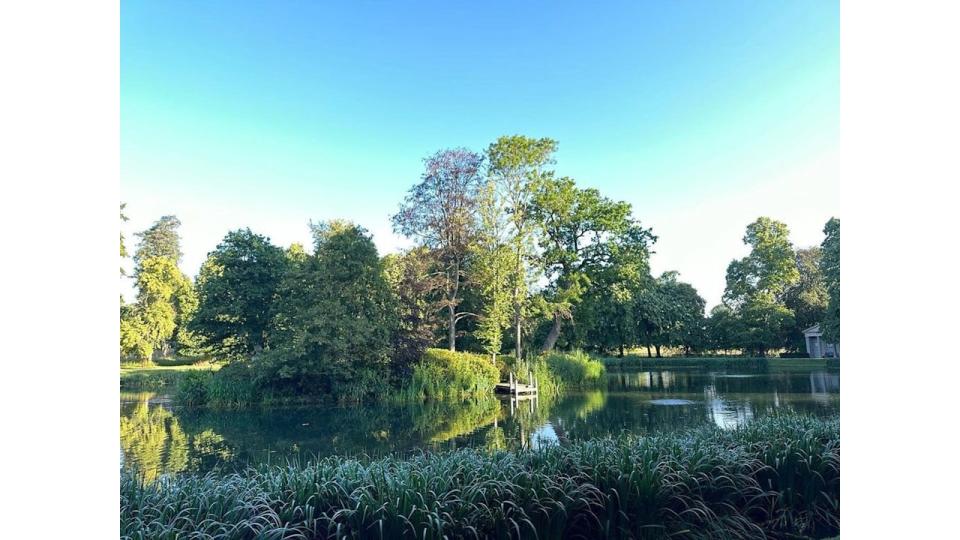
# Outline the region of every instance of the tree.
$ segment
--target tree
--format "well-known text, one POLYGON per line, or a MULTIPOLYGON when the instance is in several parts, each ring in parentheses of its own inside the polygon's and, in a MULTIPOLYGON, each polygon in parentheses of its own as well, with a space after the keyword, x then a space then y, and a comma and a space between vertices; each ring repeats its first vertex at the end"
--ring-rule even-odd
POLYGON ((640 327, 640 334, 644 337, 650 357, 650 345, 654 346, 657 357, 661 357, 661 346, 682 346, 687 353, 701 345, 705 302, 691 285, 677 280, 678 272, 665 272, 641 292, 638 298, 636 319, 640 327))
POLYGON ((740 331, 736 339, 742 348, 749 351, 754 351, 761 357, 765 357, 769 349, 783 346, 789 339, 790 333, 795 327, 794 315, 790 310, 780 303, 773 301, 768 295, 758 295, 742 305, 738 313, 740 320, 738 327, 740 331))
POLYGON ((578 323, 574 330, 576 345, 583 345, 600 350, 617 349, 620 357, 624 356, 625 349, 636 344, 638 338, 637 305, 646 289, 652 285, 649 266, 649 244, 656 240, 649 231, 633 223, 624 233, 613 238, 609 243, 609 264, 591 266, 586 269, 590 284, 581 302, 574 307, 575 316, 578 323))
MULTIPOLYGON (((541 228, 540 240, 541 260, 548 277, 553 279, 549 287, 548 296, 550 300, 548 310, 552 319, 552 325, 541 349, 543 353, 553 349, 560 335, 563 320, 573 318, 573 308, 589 285, 590 269, 610 264, 612 239, 627 232, 633 224, 630 217, 631 207, 627 202, 616 202, 601 196, 595 188, 579 189, 569 177, 557 179, 547 177, 537 184, 532 197, 531 215, 541 228)), ((640 229, 644 245, 653 238, 649 231, 640 229)))
POLYGON ((331 393, 342 397, 359 398, 385 382, 383 374, 389 363, 392 336, 397 325, 394 298, 384 274, 384 269, 373 242, 365 229, 344 220, 311 225, 314 238, 314 254, 298 269, 290 272, 282 284, 277 312, 277 346, 258 358, 262 383, 294 389, 300 393, 331 393))
POLYGON ((504 200, 497 191, 495 184, 491 180, 480 189, 478 201, 478 211, 479 223, 476 240, 472 248, 473 280, 475 288, 479 291, 483 306, 474 333, 481 343, 484 349, 494 360, 501 351, 503 339, 503 331, 510 323, 510 290, 508 277, 511 267, 511 251, 505 240, 507 224, 504 218, 504 200))
POLYGON ((821 326, 824 340, 829 343, 840 344, 840 221, 836 218, 831 218, 824 227, 825 238, 821 245, 822 250, 821 269, 825 287, 828 293, 828 303, 821 326))
POLYGON ((121 349, 126 354, 132 354, 144 361, 150 361, 155 350, 161 349, 163 355, 168 355, 177 341, 176 331, 190 316, 196 308, 196 297, 191 281, 182 274, 173 261, 165 257, 154 257, 142 260, 136 275, 136 286, 138 290, 137 304, 123 307, 121 311, 121 349))
POLYGON ((438 316, 438 306, 433 293, 443 287, 443 278, 432 272, 434 260, 428 249, 421 246, 397 255, 392 253, 383 258, 385 278, 394 296, 394 302, 397 308, 397 327, 392 340, 392 363, 394 374, 401 376, 407 375, 412 364, 419 360, 426 349, 434 343, 436 332, 441 325, 438 316))
POLYGON ((784 326, 795 324, 793 312, 784 304, 786 292, 799 281, 800 277, 795 254, 789 238, 789 230, 785 224, 766 217, 762 217, 748 226, 743 242, 751 247, 750 255, 734 261, 728 265, 724 301, 735 310, 742 324, 740 342, 744 348, 756 351, 763 357, 769 349, 785 346, 789 340, 789 330, 784 326))
POLYGON ((456 348, 456 326, 458 321, 471 314, 457 312, 457 307, 462 299, 460 294, 466 258, 474 235, 476 192, 480 183, 480 173, 483 157, 466 149, 459 148, 439 151, 425 160, 425 170, 420 183, 411 188, 400 210, 392 219, 395 231, 406 236, 414 238, 434 251, 443 278, 444 306, 447 312, 448 348, 453 352, 456 348))
POLYGON ((822 321, 825 313, 829 297, 824 282, 820 267, 822 250, 819 246, 809 248, 796 250, 796 262, 800 277, 796 283, 787 290, 784 296, 784 305, 793 312, 795 319, 795 327, 791 332, 790 341, 797 348, 802 348, 804 339, 802 331, 822 321))
POLYGON ((185 327, 197 306, 196 293, 192 283, 178 268, 180 253, 178 228, 181 222, 174 216, 164 216, 148 229, 135 235, 141 239, 133 258, 136 263, 134 275, 137 291, 137 304, 121 309, 121 350, 126 354, 134 354, 143 361, 149 361, 157 348, 163 356, 168 356, 178 348, 190 344, 191 336, 185 327))
POLYGON ((181 224, 180 220, 175 216, 170 215, 162 217, 149 228, 135 235, 140 238, 139 246, 134 256, 134 261, 138 266, 146 259, 158 257, 165 257, 171 259, 175 265, 179 265, 182 257, 179 234, 178 230, 181 224))
POLYGON ((739 339, 742 333, 741 324, 736 313, 726 305, 721 304, 714 307, 706 321, 706 326, 707 346, 711 349, 719 351, 727 351, 740 346, 739 339))
POLYGON ((779 302, 783 300, 783 295, 788 288, 796 283, 800 277, 792 244, 789 240, 789 230, 785 224, 762 216, 748 226, 743 242, 752 248, 748 257, 731 262, 727 271, 727 284, 723 299, 735 307, 760 294, 766 295, 779 302))
POLYGON ((514 338, 514 350, 516 358, 521 358, 522 348, 522 328, 526 313, 527 292, 533 279, 535 223, 531 214, 532 197, 537 185, 543 180, 552 176, 552 171, 544 171, 545 167, 553 162, 553 155, 557 147, 557 142, 548 138, 535 139, 523 136, 502 136, 487 149, 488 173, 504 198, 506 213, 510 227, 506 242, 510 250, 510 264, 507 277, 510 289, 514 338))
POLYGON ((197 281, 199 308, 192 318, 190 328, 199 338, 202 345, 210 349, 214 357, 228 359, 249 357, 269 347, 269 334, 279 285, 288 267, 287 257, 282 249, 271 244, 269 238, 254 233, 248 228, 229 232, 215 250, 209 253, 201 268, 197 281))

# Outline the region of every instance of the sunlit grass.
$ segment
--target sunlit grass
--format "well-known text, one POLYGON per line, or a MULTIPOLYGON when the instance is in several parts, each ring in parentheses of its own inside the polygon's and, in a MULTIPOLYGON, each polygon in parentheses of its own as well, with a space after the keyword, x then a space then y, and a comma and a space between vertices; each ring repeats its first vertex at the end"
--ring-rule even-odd
POLYGON ((741 538, 805 536, 833 536, 839 533, 839 421, 789 415, 768 417, 731 432, 710 428, 645 437, 606 438, 521 452, 489 452, 473 450, 419 454, 409 458, 351 459, 332 457, 313 462, 264 465, 238 473, 176 476, 147 482, 130 471, 122 473, 120 536, 131 538, 205 537, 212 538, 315 538, 320 537, 411 538, 597 538, 741 538))

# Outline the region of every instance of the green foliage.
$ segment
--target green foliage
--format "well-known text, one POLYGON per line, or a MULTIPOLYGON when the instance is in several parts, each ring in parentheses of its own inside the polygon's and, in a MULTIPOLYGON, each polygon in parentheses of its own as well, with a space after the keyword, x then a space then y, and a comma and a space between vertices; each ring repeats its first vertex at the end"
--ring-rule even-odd
POLYGON ((201 345, 217 358, 226 359, 247 358, 269 346, 268 338, 279 286, 288 266, 287 257, 281 249, 271 244, 268 238, 255 234, 247 228, 227 233, 215 250, 211 252, 201 268, 197 281, 199 308, 191 319, 190 328, 198 337, 201 345))
POLYGON ((191 316, 197 305, 196 295, 192 284, 177 267, 173 260, 163 257, 155 257, 142 260, 135 276, 138 293, 137 304, 121 307, 121 353, 125 356, 132 356, 143 361, 148 361, 152 358, 154 349, 162 348, 166 354, 173 350, 171 345, 187 337, 186 332, 178 331, 191 316))
POLYGON ((786 224, 766 217, 761 217, 748 226, 743 242, 751 248, 750 254, 745 258, 731 262, 727 271, 727 284, 723 299, 736 307, 759 295, 766 295, 780 302, 785 291, 798 281, 800 277, 792 244, 789 239, 789 231, 786 224))
POLYGON ((389 369, 392 336, 397 326, 395 299, 385 278, 382 264, 372 240, 365 230, 351 223, 336 221, 313 226, 315 245, 314 255, 299 268, 291 271, 281 285, 277 313, 277 346, 255 359, 259 379, 274 389, 307 395, 314 394, 342 395, 345 388, 355 392, 359 383, 383 376, 389 369))
POLYGON ((799 282, 801 277, 793 247, 789 240, 789 231, 786 225, 763 216, 748 226, 743 241, 752 248, 748 257, 731 262, 727 271, 727 283, 723 301, 733 307, 739 319, 739 335, 736 340, 741 347, 754 350, 764 357, 767 350, 786 346, 791 340, 790 330, 796 325, 794 313, 783 303, 788 291, 799 282))
POLYGON ((134 257, 135 263, 139 266, 146 260, 152 258, 165 258, 173 261, 174 265, 181 263, 182 255, 178 230, 181 224, 180 220, 175 216, 169 215, 162 217, 149 228, 136 234, 140 241, 134 257))
POLYGON ((688 353, 703 344, 704 315, 705 301, 691 285, 677 281, 677 272, 666 272, 643 289, 637 296, 635 318, 640 329, 640 333, 643 344, 655 346, 659 358, 662 346, 682 346, 688 353))
POLYGON ((546 355, 545 362, 552 374, 565 386, 581 387, 595 384, 601 381, 605 371, 605 367, 603 363, 591 357, 583 351, 576 350, 568 353, 553 352, 546 355))
POLYGON ((511 294, 508 277, 511 267, 511 251, 505 240, 507 225, 504 219, 504 200, 497 192, 496 185, 492 182, 488 182, 479 190, 478 203, 478 214, 480 222, 475 241, 472 247, 472 275, 473 285, 479 290, 483 303, 475 334, 486 352, 495 358, 501 351, 503 340, 503 329, 509 326, 511 315, 510 310, 511 294))
POLYGON ((797 249, 796 254, 796 260, 800 278, 797 283, 786 291, 784 298, 784 305, 793 312, 795 319, 795 326, 790 332, 790 339, 793 349, 804 351, 804 339, 802 331, 822 321, 825 314, 829 298, 824 282, 820 267, 822 258, 822 249, 816 246, 806 249, 797 249))
POLYGON ((614 263, 618 243, 614 239, 630 234, 635 246, 647 253, 647 245, 655 240, 653 235, 632 221, 630 203, 617 202, 601 196, 597 189, 576 187, 574 180, 567 177, 556 179, 547 176, 535 184, 530 209, 533 218, 542 230, 539 238, 540 258, 548 277, 553 278, 547 291, 548 306, 546 310, 552 320, 552 326, 542 347, 544 351, 552 349, 560 334, 563 320, 574 319, 576 306, 591 283, 591 274, 614 263))
POLYGON ((500 372, 490 359, 478 354, 435 349, 427 349, 422 358, 414 367, 408 391, 411 395, 422 398, 439 399, 460 399, 492 396, 496 385, 500 380, 500 372))
POLYGON ((393 374, 399 377, 409 377, 412 364, 418 360, 426 349, 436 341, 435 335, 440 325, 436 300, 433 294, 440 286, 439 279, 432 271, 435 259, 427 248, 419 247, 398 255, 391 254, 384 257, 383 261, 385 278, 390 287, 397 310, 397 327, 392 338, 393 355, 392 360, 393 374))
POLYGON ((829 296, 828 303, 821 325, 824 340, 829 343, 840 344, 840 220, 832 217, 825 226, 823 231, 826 236, 821 245, 823 253, 821 263, 821 271, 823 275, 824 283, 829 296))
POLYGON ((508 227, 505 239, 510 255, 506 278, 507 287, 510 292, 511 314, 514 333, 514 355, 522 357, 522 329, 528 313, 527 293, 537 274, 537 261, 535 255, 535 243, 536 223, 532 214, 532 197, 537 185, 554 174, 543 169, 553 162, 553 155, 557 147, 557 142, 548 138, 535 139, 523 136, 502 136, 487 148, 488 173, 498 192, 503 198, 508 227))
POLYGON ((189 371, 183 373, 178 382, 176 394, 176 398, 178 402, 184 405, 193 407, 206 405, 208 401, 208 387, 213 377, 212 372, 200 371, 189 371))
POLYGON ((481 181, 480 172, 484 157, 464 148, 440 150, 424 160, 425 170, 420 183, 411 188, 399 211, 392 219, 395 232, 417 239, 421 245, 430 249, 437 260, 438 275, 442 277, 439 284, 443 294, 442 306, 447 312, 448 349, 456 350, 456 323, 465 316, 456 309, 462 300, 461 288, 466 267, 466 261, 474 239, 476 224, 475 216, 477 191, 481 181))
MULTIPOLYGON (((361 460, 332 457, 302 464, 263 465, 236 473, 212 472, 202 476, 182 475, 151 483, 135 472, 122 474, 120 489, 120 537, 206 537, 233 531, 236 538, 273 537, 317 537, 514 538, 670 538, 828 537, 839 534, 840 471, 839 419, 824 420, 789 415, 762 418, 734 431, 705 428, 653 436, 590 440, 520 452, 463 450, 361 460)), ((165 426, 160 418, 151 425, 165 426)), ((490 446, 497 448, 495 434, 490 446)))

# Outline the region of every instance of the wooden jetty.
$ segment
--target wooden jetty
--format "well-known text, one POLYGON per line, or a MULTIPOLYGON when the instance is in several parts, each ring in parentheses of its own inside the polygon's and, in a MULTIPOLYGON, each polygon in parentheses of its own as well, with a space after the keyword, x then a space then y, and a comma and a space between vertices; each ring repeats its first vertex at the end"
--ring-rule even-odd
POLYGON ((519 383, 511 371, 509 382, 498 383, 495 388, 495 393, 508 394, 519 399, 525 397, 536 397, 538 393, 538 384, 536 379, 532 377, 532 374, 528 372, 528 381, 531 381, 531 384, 527 384, 519 383))

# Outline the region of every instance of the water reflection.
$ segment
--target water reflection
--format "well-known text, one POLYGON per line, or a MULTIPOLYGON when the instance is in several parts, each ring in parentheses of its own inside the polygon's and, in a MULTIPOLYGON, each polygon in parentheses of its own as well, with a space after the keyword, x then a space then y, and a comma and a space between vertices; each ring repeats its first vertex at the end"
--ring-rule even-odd
POLYGON ((565 394, 555 399, 515 400, 493 398, 465 403, 435 403, 349 407, 300 407, 262 408, 239 411, 189 410, 177 406, 167 395, 149 393, 121 395, 121 467, 136 467, 148 482, 163 475, 244 466, 248 463, 327 455, 375 455, 471 446, 490 450, 532 448, 587 438, 625 433, 646 434, 711 424, 730 429, 777 410, 794 410, 825 416, 839 411, 839 373, 824 371, 780 372, 685 370, 623 371, 608 373, 606 388, 565 394))

